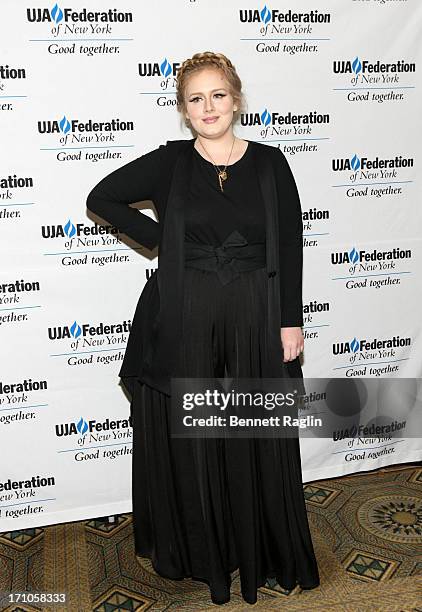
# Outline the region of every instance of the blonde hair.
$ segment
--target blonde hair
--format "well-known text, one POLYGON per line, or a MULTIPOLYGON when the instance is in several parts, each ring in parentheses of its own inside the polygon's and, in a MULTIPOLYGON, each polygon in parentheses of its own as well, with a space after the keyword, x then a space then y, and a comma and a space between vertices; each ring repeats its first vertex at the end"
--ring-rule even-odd
POLYGON ((230 92, 238 109, 233 116, 233 123, 238 119, 244 108, 245 103, 242 91, 242 84, 240 79, 233 64, 224 54, 207 51, 195 54, 183 62, 178 70, 176 77, 176 91, 177 109, 182 115, 184 123, 188 125, 185 115, 186 111, 185 95, 185 91, 188 79, 194 73, 206 68, 215 68, 221 71, 229 84, 230 92))

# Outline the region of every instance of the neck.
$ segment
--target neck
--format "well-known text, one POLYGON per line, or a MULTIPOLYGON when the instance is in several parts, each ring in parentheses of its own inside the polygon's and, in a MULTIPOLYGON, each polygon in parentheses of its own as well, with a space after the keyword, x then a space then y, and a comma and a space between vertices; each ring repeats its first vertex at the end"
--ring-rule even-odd
POLYGON ((205 137, 201 135, 197 135, 197 139, 199 142, 199 144, 203 144, 207 151, 212 155, 213 153, 218 154, 225 152, 229 152, 233 144, 233 140, 235 137, 232 129, 228 129, 222 136, 214 138, 212 137, 205 137))

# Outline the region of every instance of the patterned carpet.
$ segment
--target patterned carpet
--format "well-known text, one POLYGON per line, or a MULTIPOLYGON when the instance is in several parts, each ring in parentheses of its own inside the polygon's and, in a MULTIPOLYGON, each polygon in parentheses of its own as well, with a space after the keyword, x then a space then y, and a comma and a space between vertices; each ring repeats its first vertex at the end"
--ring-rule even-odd
POLYGON ((207 585, 193 580, 170 581, 157 576, 147 559, 134 557, 131 514, 119 515, 113 524, 106 518, 24 530, 0 534, 0 591, 34 591, 67 592, 67 606, 44 607, 33 605, 14 605, 1 609, 17 612, 40 610, 87 612, 153 611, 172 610, 191 611, 220 609, 245 611, 249 609, 351 612, 422 612, 422 469, 417 466, 396 466, 388 468, 340 478, 308 483, 304 487, 311 530, 321 578, 321 586, 311 591, 296 590, 287 595, 277 586, 267 585, 259 590, 257 603, 253 606, 246 604, 241 597, 237 571, 233 575, 231 602, 222 606, 212 605, 207 585))

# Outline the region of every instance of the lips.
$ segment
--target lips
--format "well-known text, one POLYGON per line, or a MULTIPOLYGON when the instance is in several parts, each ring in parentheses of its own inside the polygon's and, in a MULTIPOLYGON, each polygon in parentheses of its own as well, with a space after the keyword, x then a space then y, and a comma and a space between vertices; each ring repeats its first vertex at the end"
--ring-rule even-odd
POLYGON ((218 117, 209 117, 203 120, 203 121, 208 124, 215 123, 218 119, 218 117))

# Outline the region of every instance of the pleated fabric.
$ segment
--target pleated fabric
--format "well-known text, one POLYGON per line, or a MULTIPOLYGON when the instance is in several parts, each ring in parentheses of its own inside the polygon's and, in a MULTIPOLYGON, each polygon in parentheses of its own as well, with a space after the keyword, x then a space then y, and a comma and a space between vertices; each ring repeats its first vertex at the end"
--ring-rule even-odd
MULTIPOLYGON (((171 437, 171 398, 136 379, 132 400, 133 432, 133 516, 136 555, 149 557, 157 573, 169 579, 193 578, 208 583, 212 601, 219 605, 230 600, 230 573, 239 568, 242 597, 249 604, 257 602, 257 589, 265 584, 267 577, 276 578, 282 588, 290 590, 298 584, 306 590, 319 586, 319 576, 308 523, 303 492, 299 439, 295 438, 214 438, 180 439, 171 437)), ((283 376, 283 364, 274 364, 274 375, 262 368, 268 354, 265 330, 267 273, 266 268, 242 273, 232 283, 222 286, 214 272, 186 268, 184 299, 183 330, 178 369, 173 375, 183 377, 240 377, 283 376)))

